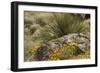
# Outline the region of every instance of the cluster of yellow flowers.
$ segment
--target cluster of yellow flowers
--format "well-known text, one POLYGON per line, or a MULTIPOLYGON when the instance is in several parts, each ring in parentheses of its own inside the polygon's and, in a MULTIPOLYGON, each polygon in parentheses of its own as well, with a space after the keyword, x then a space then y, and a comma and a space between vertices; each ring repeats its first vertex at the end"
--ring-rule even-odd
POLYGON ((66 44, 62 44, 62 46, 58 48, 55 48, 53 51, 53 53, 49 54, 49 60, 56 60, 67 59, 75 54, 78 47, 78 44, 74 43, 64 43, 66 44))
POLYGON ((37 45, 31 49, 31 52, 36 52, 37 50, 40 46, 41 45, 37 45))
POLYGON ((60 56, 64 50, 61 48, 56 48, 53 53, 49 55, 49 60, 60 60, 60 56))
MULTIPOLYGON (((48 51, 51 52, 46 56, 48 56, 48 60, 60 60, 73 59, 77 59, 90 58, 90 51, 88 48, 87 51, 84 53, 81 52, 83 51, 79 48, 79 44, 72 42, 68 42, 70 43, 59 44, 61 45, 57 48, 52 49, 52 52, 48 51)), ((32 54, 35 54, 36 53, 40 46, 36 46, 30 50, 32 54)), ((44 49, 44 51, 45 51, 45 50, 44 49)))

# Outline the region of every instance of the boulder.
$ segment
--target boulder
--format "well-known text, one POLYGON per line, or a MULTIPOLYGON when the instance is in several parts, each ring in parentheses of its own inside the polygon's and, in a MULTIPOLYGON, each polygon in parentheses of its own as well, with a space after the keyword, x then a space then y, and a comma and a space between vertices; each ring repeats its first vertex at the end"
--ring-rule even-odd
POLYGON ((38 49, 35 55, 38 61, 39 59, 39 61, 46 60, 50 60, 50 59, 49 55, 52 54, 60 53, 60 58, 59 56, 57 56, 58 58, 57 59, 67 59, 73 55, 77 55, 81 53, 84 53, 86 49, 90 48, 90 38, 89 33, 73 33, 71 34, 65 35, 59 38, 55 39, 52 40, 42 44, 41 45, 38 49), (63 52, 59 51, 57 52, 53 52, 56 51, 58 48, 59 50, 59 48, 63 50, 63 52), (66 57, 62 58, 61 54, 62 55, 63 53, 65 56, 66 57))

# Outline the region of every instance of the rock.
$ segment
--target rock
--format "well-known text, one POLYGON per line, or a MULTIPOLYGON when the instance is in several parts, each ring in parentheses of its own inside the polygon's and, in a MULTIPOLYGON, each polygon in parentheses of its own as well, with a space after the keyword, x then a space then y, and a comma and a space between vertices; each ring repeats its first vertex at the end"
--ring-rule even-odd
MULTIPOLYGON (((90 48, 90 40, 89 40, 89 35, 87 33, 72 33, 72 34, 69 34, 56 39, 53 39, 54 40, 48 41, 48 42, 41 44, 40 48, 39 47, 35 55, 36 55, 37 58, 37 60, 41 61, 41 60, 49 60, 49 56, 50 54, 54 54, 54 51, 55 49, 59 49, 60 47, 61 49, 65 49, 68 54, 68 57, 73 54, 73 55, 76 55, 77 54, 77 55, 84 52, 87 48, 90 48), (70 52, 70 50, 68 50, 68 52, 67 52, 67 47, 69 49, 71 48, 72 49, 72 52, 70 52), (66 48, 63 48, 63 46, 66 48), (65 44, 65 46, 63 44, 65 44), (68 53, 69 51, 70 53, 68 53), (74 45, 74 48, 73 48, 74 45), (73 52, 75 52, 73 53, 73 52)), ((64 52, 62 52, 62 55, 64 52)), ((60 52, 61 53, 61 52, 60 52)), ((67 54, 66 55, 67 55, 67 54)))
POLYGON ((60 38, 58 38, 59 41, 64 43, 73 42, 78 44, 80 48, 81 49, 85 49, 90 47, 89 44, 90 46, 90 42, 89 38, 90 40, 89 35, 88 33, 84 34, 82 33, 76 34, 78 33, 74 33, 72 34, 66 35, 60 38), (63 40, 62 41, 62 39, 63 39, 63 40))

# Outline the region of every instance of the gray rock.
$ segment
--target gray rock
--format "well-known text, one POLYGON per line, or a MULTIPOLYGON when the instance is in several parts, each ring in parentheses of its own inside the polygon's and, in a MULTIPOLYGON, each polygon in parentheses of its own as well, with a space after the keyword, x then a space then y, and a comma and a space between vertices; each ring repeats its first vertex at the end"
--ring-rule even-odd
POLYGON ((73 34, 69 34, 56 39, 55 41, 55 39, 41 45, 41 46, 37 51, 36 55, 38 59, 36 60, 48 60, 48 54, 49 54, 53 53, 53 49, 59 48, 61 44, 66 43, 72 43, 70 42, 78 44, 80 50, 84 52, 86 50, 84 49, 90 48, 90 42, 89 35, 86 33, 71 33, 73 34))

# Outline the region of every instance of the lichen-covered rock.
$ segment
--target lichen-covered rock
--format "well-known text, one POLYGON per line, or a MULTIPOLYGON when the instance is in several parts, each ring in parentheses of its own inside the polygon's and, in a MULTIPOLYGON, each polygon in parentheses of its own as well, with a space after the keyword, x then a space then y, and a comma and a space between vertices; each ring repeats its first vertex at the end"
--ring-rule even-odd
POLYGON ((73 34, 69 34, 59 38, 55 39, 52 40, 46 43, 41 44, 41 45, 38 49, 35 55, 38 61, 39 59, 39 61, 46 60, 60 60, 58 59, 62 60, 66 59, 70 59, 70 57, 78 55, 85 52, 86 49, 90 48, 90 39, 89 41, 90 38, 88 33, 71 33, 73 34))
POLYGON ((89 38, 90 40, 89 33, 78 33, 80 34, 75 33, 73 34, 66 35, 60 38, 58 38, 59 41, 64 43, 73 42, 78 44, 81 50, 82 49, 89 48, 90 44, 90 42, 89 38))

